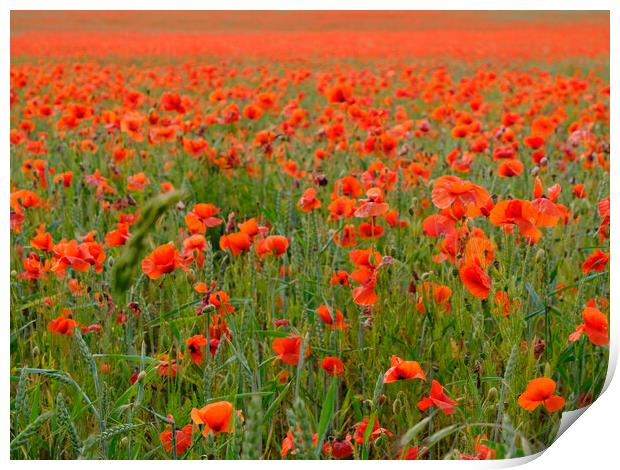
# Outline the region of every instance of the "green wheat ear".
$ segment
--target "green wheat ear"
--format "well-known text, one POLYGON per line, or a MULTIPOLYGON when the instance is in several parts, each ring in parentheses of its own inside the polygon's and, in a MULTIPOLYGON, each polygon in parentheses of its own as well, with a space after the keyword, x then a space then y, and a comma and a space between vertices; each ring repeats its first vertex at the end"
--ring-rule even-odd
POLYGON ((27 372, 22 368, 20 372, 20 377, 17 388, 15 399, 15 421, 19 427, 23 421, 30 415, 30 405, 26 391, 27 384, 28 380, 28 376, 27 372))
POLYGON ((13 451, 28 442, 30 438, 34 436, 45 423, 54 415, 54 411, 48 411, 38 416, 31 424, 30 424, 18 435, 10 442, 10 450, 13 451))
POLYGON ((75 458, 81 454, 83 445, 81 440, 71 419, 71 417, 66 405, 64 397, 62 393, 58 393, 56 401, 56 406, 57 420, 60 427, 67 436, 70 444, 69 449, 70 453, 68 457, 71 458, 75 458))
MULTIPOLYGON (((262 401, 260 397, 253 397, 250 403, 244 436, 242 459, 247 460, 259 460, 261 452, 262 424, 262 417, 263 413, 262 406, 262 401)), ((236 429, 236 432, 241 431, 236 429)))
POLYGON ((313 457, 314 449, 311 424, 308 414, 308 412, 302 399, 298 397, 295 401, 292 409, 287 410, 287 415, 294 438, 295 445, 298 451, 298 457, 301 459, 312 459, 313 457))
POLYGON ((124 248, 123 252, 115 263, 112 269, 112 289, 115 297, 120 298, 127 290, 130 285, 143 253, 146 247, 145 242, 145 238, 165 211, 186 196, 185 191, 179 190, 174 190, 167 193, 156 196, 146 202, 138 220, 133 227, 132 234, 124 248))

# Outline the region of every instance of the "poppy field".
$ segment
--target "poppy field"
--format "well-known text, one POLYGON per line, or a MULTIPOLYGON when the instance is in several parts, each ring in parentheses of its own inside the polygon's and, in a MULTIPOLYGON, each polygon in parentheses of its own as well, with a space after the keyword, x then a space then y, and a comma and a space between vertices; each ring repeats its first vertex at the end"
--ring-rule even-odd
POLYGON ((488 12, 13 12, 11 20, 10 135, 10 276, 11 459, 509 459, 537 453, 553 443, 563 413, 593 403, 603 388, 608 366, 610 223, 609 15, 596 13, 488 12))

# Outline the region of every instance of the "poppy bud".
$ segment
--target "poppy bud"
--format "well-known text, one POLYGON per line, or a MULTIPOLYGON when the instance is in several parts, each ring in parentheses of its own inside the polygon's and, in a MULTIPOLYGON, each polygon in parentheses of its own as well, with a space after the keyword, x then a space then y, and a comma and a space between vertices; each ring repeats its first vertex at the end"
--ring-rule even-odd
POLYGON ((183 201, 179 201, 176 205, 176 209, 179 211, 181 211, 185 209, 186 207, 183 201))
POLYGON ((402 410, 403 406, 399 396, 393 402, 392 406, 392 410, 394 414, 395 415, 399 415, 402 410))
POLYGON ((546 253, 544 249, 540 248, 536 253, 535 258, 535 262, 538 263, 544 260, 545 255, 546 253))
POLYGON ((537 176, 540 170, 541 169, 537 166, 534 166, 530 172, 530 175, 533 176, 537 176))
POLYGON ((145 379, 146 375, 146 371, 142 370, 138 375, 137 378, 137 382, 141 382, 145 379))
POLYGON ((122 446, 126 446, 128 443, 128 438, 129 437, 125 436, 120 440, 120 442, 122 446))
POLYGON ((32 355, 34 356, 38 356, 40 351, 38 347, 39 346, 34 346, 32 349, 32 355))
POLYGON ((314 179, 315 183, 319 186, 325 186, 328 184, 328 180, 325 174, 319 174, 314 177, 314 179))
POLYGON ((498 396, 498 392, 496 387, 492 387, 488 390, 487 397, 487 401, 490 403, 496 403, 498 396))
POLYGON ((533 349, 534 355, 537 360, 544 352, 545 348, 545 342, 543 339, 536 337, 534 340, 533 349))
POLYGON ((545 157, 544 157, 540 160, 539 165, 542 168, 546 167, 548 163, 548 159, 545 157))
POLYGON ((15 277, 17 274, 18 273, 14 270, 11 270, 10 275, 11 277, 15 277))

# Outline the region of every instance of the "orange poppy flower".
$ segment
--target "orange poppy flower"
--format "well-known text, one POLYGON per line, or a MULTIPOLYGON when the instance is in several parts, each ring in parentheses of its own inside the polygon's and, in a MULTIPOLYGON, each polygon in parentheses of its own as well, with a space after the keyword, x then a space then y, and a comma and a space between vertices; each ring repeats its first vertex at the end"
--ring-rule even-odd
POLYGON ((435 214, 427 217, 423 222, 423 232, 427 235, 431 237, 439 237, 443 235, 447 235, 454 232, 455 228, 455 220, 452 218, 442 214, 435 214))
POLYGON ((135 141, 138 142, 142 142, 144 139, 144 135, 142 132, 142 126, 146 118, 141 114, 132 112, 124 115, 121 120, 120 125, 121 131, 125 133, 135 141))
POLYGON ((63 239, 53 247, 53 262, 51 267, 51 271, 57 273, 62 273, 69 267, 71 267, 78 272, 83 272, 89 269, 90 265, 83 257, 84 253, 83 252, 78 244, 77 240, 68 241, 63 239))
POLYGON ((160 105, 164 110, 169 112, 174 111, 181 114, 185 113, 185 108, 183 105, 183 100, 180 95, 175 93, 166 92, 161 95, 160 100, 160 105))
POLYGON ((610 259, 610 253, 604 253, 599 249, 595 249, 597 250, 585 260, 581 268, 583 273, 588 273, 594 271, 601 272, 605 270, 610 259))
POLYGON ((481 442, 488 439, 484 433, 482 436, 478 435, 475 441, 475 450, 476 454, 472 456, 472 455, 461 454, 460 459, 463 460, 493 460, 495 457, 495 450, 484 444, 481 442))
POLYGON ((347 196, 339 196, 331 202, 329 206, 330 216, 329 221, 336 221, 342 217, 349 218, 354 214, 355 201, 347 196))
POLYGON ((489 296, 491 285, 491 278, 476 262, 465 263, 460 269, 459 273, 461 280, 466 288, 471 294, 480 299, 485 299, 489 296))
POLYGON ((153 252, 142 260, 142 270, 150 279, 155 280, 167 273, 173 272, 175 269, 180 268, 187 271, 187 268, 182 264, 179 252, 171 242, 160 246, 153 250, 153 252))
POLYGON ((242 231, 240 232, 233 233, 226 235, 221 235, 219 245, 222 250, 229 249, 232 254, 236 256, 240 254, 245 251, 249 250, 252 244, 252 240, 248 234, 242 231))
POLYGON ((345 459, 353 455, 354 450, 350 434, 346 434, 348 435, 343 439, 338 439, 338 438, 331 440, 325 442, 322 447, 322 451, 323 455, 337 459, 345 459))
POLYGON ((191 337, 187 341, 188 349, 190 353, 191 359, 194 363, 198 365, 202 362, 203 356, 203 350, 207 344, 207 340, 205 336, 199 334, 191 337))
POLYGON ((349 102, 354 101, 352 97, 352 89, 350 85, 346 83, 340 83, 329 89, 327 94, 329 102, 334 104, 341 103, 345 103, 349 102))
POLYGON ((220 212, 219 208, 212 204, 200 203, 194 206, 191 211, 186 214, 185 221, 191 234, 205 234, 207 229, 222 224, 222 220, 214 216, 220 212))
POLYGON ((494 258, 494 251, 492 243, 480 229, 475 228, 472 231, 470 236, 465 245, 464 253, 464 257, 467 263, 478 263, 483 269, 490 265, 494 258))
POLYGON ((417 379, 426 380, 426 377, 419 363, 415 361, 405 361, 396 355, 392 355, 391 360, 391 367, 385 372, 383 380, 385 384, 391 383, 400 380, 417 379))
POLYGON ((195 425, 203 425, 203 429, 202 434, 205 436, 210 433, 211 433, 215 436, 220 433, 228 433, 231 429, 231 420, 233 413, 233 404, 227 401, 220 401, 218 402, 212 403, 200 409, 193 408, 191 412, 191 417, 195 425))
POLYGON ((268 254, 272 254, 277 257, 283 255, 286 251, 289 245, 288 239, 284 236, 280 235, 271 235, 264 239, 259 241, 256 246, 256 251, 261 259, 268 254))
POLYGON ((328 356, 323 359, 321 365, 322 369, 330 376, 339 376, 345 371, 345 367, 342 361, 337 357, 328 356))
POLYGON ((347 271, 341 270, 340 271, 334 272, 330 280, 330 284, 333 285, 339 284, 342 285, 350 286, 349 278, 349 274, 347 271))
POLYGON ((368 190, 366 194, 367 198, 360 201, 360 204, 354 212, 354 216, 361 218, 384 216, 389 210, 389 205, 383 201, 383 193, 380 188, 374 187, 368 190))
POLYGON ((381 225, 373 224, 375 223, 363 222, 358 227, 358 232, 362 239, 367 239, 378 238, 384 235, 384 229, 381 225))
POLYGON ((417 406, 422 412, 432 406, 439 408, 445 414, 454 414, 454 408, 457 404, 457 402, 451 399, 445 394, 444 388, 437 380, 433 380, 429 396, 424 398, 418 402, 417 406))
MULTIPOLYGON (((494 295, 494 302, 496 306, 495 308, 495 312, 500 315, 506 317, 509 315, 511 308, 511 302, 508 295, 507 291, 497 291, 494 295)), ((513 302, 513 307, 517 309, 520 304, 518 300, 513 302)))
POLYGON ((591 342, 591 343, 597 346, 608 345, 609 341, 608 321, 606 316, 596 308, 588 306, 582 312, 582 318, 584 323, 577 326, 575 331, 569 337, 569 341, 574 342, 578 340, 584 332, 591 342))
MULTIPOLYGON (((177 428, 175 432, 176 454, 177 456, 183 455, 192 444, 193 436, 193 427, 191 423, 181 428, 177 428)), ((165 450, 172 453, 173 433, 171 429, 168 429, 160 433, 160 441, 165 450)), ((171 426, 167 424, 166 426, 171 426)))
POLYGON ((35 253, 31 252, 23 261, 24 272, 16 276, 20 279, 28 279, 33 280, 42 278, 45 273, 49 271, 50 265, 49 260, 42 261, 40 257, 35 253))
POLYGON ((573 194, 578 198, 583 199, 587 197, 587 193, 586 193, 584 184, 575 184, 573 187, 573 194))
POLYGON ((490 195, 485 189, 470 182, 457 177, 448 175, 437 178, 433 187, 431 198, 434 205, 442 210, 450 207, 457 203, 462 204, 467 210, 469 216, 474 217, 481 214, 480 208, 486 205, 490 199, 490 195))
POLYGON ((354 302, 358 305, 373 305, 378 301, 378 296, 375 291, 374 288, 376 284, 376 280, 372 280, 367 282, 360 286, 353 289, 353 298, 354 302))
POLYGON ((71 336, 73 335, 73 329, 77 326, 77 322, 71 318, 72 313, 70 309, 63 309, 60 316, 53 320, 48 323, 48 329, 53 333, 57 333, 62 335, 71 336))
POLYGON ((489 218, 490 222, 494 225, 510 229, 512 225, 516 225, 522 236, 531 244, 535 244, 540 238, 542 234, 535 224, 537 217, 537 212, 531 202, 523 200, 505 200, 497 203, 490 213, 489 218))
MULTIPOLYGON (((276 338, 272 344, 272 348, 278 355, 274 361, 280 360, 288 365, 297 365, 299 361, 302 342, 302 338, 298 336, 292 336, 290 337, 276 338)), ((310 355, 310 349, 308 346, 305 352, 306 357, 310 355)))
POLYGON ((519 176, 523 172, 524 166, 520 160, 516 159, 510 159, 502 161, 498 168, 498 176, 503 177, 510 177, 519 176))
POLYGON ((108 246, 120 246, 124 245, 129 238, 129 230, 128 232, 129 224, 127 223, 118 223, 116 229, 111 231, 106 235, 105 240, 108 246))
POLYGON ((323 321, 328 326, 331 331, 337 329, 344 330, 348 325, 344 321, 344 317, 341 311, 336 309, 332 318, 332 313, 330 310, 330 308, 325 305, 321 305, 316 311, 319 316, 323 321))
POLYGON ((340 237, 337 232, 333 238, 334 243, 339 246, 344 247, 352 247, 357 245, 355 227, 351 224, 346 224, 342 229, 342 233, 340 237))
POLYGON ((542 404, 547 411, 552 412, 559 410, 564 406, 565 402, 564 398, 554 394, 556 387, 556 382, 549 378, 543 377, 530 380, 525 390, 518 398, 518 403, 524 410, 533 411, 542 404))
POLYGON ((348 175, 336 181, 334 186, 334 190, 332 194, 332 199, 336 199, 339 195, 347 196, 355 198, 359 197, 363 191, 362 186, 358 179, 353 176, 348 175))
POLYGON ((73 177, 73 172, 69 171, 57 174, 54 178, 54 183, 62 183, 63 187, 67 188, 71 186, 72 181, 73 177))
MULTIPOLYGON (((369 426, 369 418, 365 418, 360 422, 356 423, 354 426, 354 434, 353 438, 358 444, 362 445, 366 442, 365 438, 368 426, 369 426)), ((371 427, 372 431, 368 437, 368 441, 371 442, 377 439, 383 434, 390 438, 393 437, 393 434, 385 428, 381 427, 380 426, 376 417, 374 417, 373 422, 371 427)))
POLYGON ((301 211, 306 212, 310 212, 321 207, 321 202, 316 196, 316 188, 307 188, 304 192, 298 202, 297 206, 301 211))
POLYGON ((45 232, 45 224, 42 224, 37 228, 36 235, 30 242, 33 247, 41 250, 47 252, 51 251, 54 245, 51 235, 47 232, 45 232))
POLYGON ((419 295, 416 305, 416 310, 421 313, 425 313, 425 302, 432 302, 437 305, 443 305, 446 312, 450 311, 451 307, 449 301, 453 291, 447 286, 442 285, 430 282, 424 282, 422 285, 422 291, 419 295))

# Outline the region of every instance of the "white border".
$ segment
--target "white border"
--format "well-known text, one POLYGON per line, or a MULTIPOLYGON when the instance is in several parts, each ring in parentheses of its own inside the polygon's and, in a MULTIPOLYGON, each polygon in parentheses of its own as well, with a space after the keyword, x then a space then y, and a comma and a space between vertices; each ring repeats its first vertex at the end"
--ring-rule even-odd
MULTIPOLYGON (((488 0, 416 2, 401 0, 385 0, 381 2, 365 0, 344 0, 338 1, 316 0, 292 3, 280 0, 246 1, 228 0, 225 4, 193 0, 184 0, 182 5, 163 0, 137 1, 131 2, 116 0, 81 2, 66 0, 56 0, 52 6, 49 1, 9 0, 0 10, 2 86, 0 110, 5 136, 10 132, 10 110, 8 101, 10 85, 10 10, 138 10, 142 9, 209 10, 330 10, 405 10, 409 9, 428 10, 605 10, 610 11, 611 41, 611 57, 619 57, 618 32, 620 28, 620 8, 617 1, 590 0, 586 1, 564 0, 560 2, 533 0, 506 0, 501 2, 488 0)), ((552 446, 536 459, 529 458, 499 462, 461 461, 419 461, 412 465, 428 468, 445 468, 453 466, 475 466, 479 468, 511 467, 530 461, 527 468, 611 468, 610 463, 618 460, 618 420, 620 416, 620 384, 618 380, 611 381, 617 364, 620 333, 618 326, 618 293, 611 288, 611 332, 610 361, 605 391, 578 420, 579 424, 568 429, 552 446)), ((8 461, 9 425, 9 342, 5 342, 5 371, 0 377, 5 405, 0 407, 3 461, 8 461)), ((194 461, 181 464, 191 466, 198 465, 230 469, 260 466, 290 470, 290 466, 310 468, 317 463, 310 461, 289 462, 275 461, 249 463, 240 461, 220 462, 198 462, 194 461)), ((0 297, 5 308, 0 316, 1 328, 5 335, 9 332, 10 267, 7 261, 0 273, 0 297)), ((620 104, 615 90, 619 89, 618 59, 610 61, 610 80, 614 92, 611 96, 611 126, 618 124, 620 104)), ((320 465, 354 468, 361 466, 376 467, 406 465, 412 464, 396 461, 322 461, 320 465)), ((620 184, 611 184, 612 214, 614 222, 611 227, 611 246, 620 246, 620 234, 616 225, 616 201, 620 201, 620 184)), ((1 235, 4 260, 10 260, 9 215, 5 205, 4 228, 1 235)), ((0 191, 6 205, 10 194, 9 171, 0 171, 0 191)), ((615 252, 611 259, 611 286, 619 286, 620 259, 615 252)), ((172 461, 133 462, 132 465, 156 468, 170 468, 172 461)), ((10 465, 23 468, 34 468, 38 462, 11 461, 10 465)), ((83 462, 48 462, 52 466, 84 466, 83 462)), ((618 132, 611 133, 611 148, 615 151, 620 145, 618 132)), ((611 157, 611 175, 618 175, 619 163, 611 157)), ((8 152, 4 148, 2 164, 9 166, 8 152)), ((96 461, 87 464, 99 468, 110 463, 96 461)))

